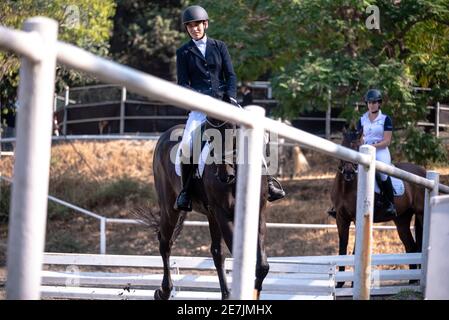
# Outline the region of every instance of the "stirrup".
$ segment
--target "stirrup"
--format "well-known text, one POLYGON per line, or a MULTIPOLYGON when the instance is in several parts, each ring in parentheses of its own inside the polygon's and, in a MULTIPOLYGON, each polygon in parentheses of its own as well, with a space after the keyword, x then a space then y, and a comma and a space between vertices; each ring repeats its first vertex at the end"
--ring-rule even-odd
POLYGON ((187 202, 185 198, 185 197, 189 197, 186 191, 181 191, 177 198, 176 199, 174 206, 175 211, 176 210, 180 210, 188 212, 192 211, 192 201, 191 199, 187 199, 187 202), (180 203, 181 201, 181 197, 184 197, 184 201, 188 203, 180 203))
POLYGON ((389 202, 385 205, 384 206, 384 210, 387 216, 397 217, 398 216, 396 208, 394 206, 391 202, 389 202))
POLYGON ((282 186, 279 181, 275 178, 271 176, 269 178, 271 181, 276 183, 279 190, 280 190, 285 193, 285 191, 284 191, 282 186))
POLYGON ((282 187, 278 180, 272 177, 269 177, 270 181, 268 183, 268 201, 271 202, 281 199, 285 197, 285 192, 282 187), (277 189, 275 192, 276 193, 270 193, 270 183, 272 186, 272 188, 277 189), (276 184, 280 187, 276 187, 273 182, 273 181, 277 183, 276 184))
POLYGON ((328 215, 334 218, 336 218, 336 215, 337 213, 334 207, 333 207, 329 209, 328 208, 327 213, 328 215))

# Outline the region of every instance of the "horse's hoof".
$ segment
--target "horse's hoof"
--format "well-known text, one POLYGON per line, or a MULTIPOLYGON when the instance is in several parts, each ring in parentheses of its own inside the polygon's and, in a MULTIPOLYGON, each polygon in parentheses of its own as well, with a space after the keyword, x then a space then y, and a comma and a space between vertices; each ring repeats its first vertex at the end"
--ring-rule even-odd
POLYGON ((229 291, 228 293, 222 294, 222 300, 228 300, 229 298, 229 291))
POLYGON ((336 288, 342 288, 343 287, 345 282, 337 282, 336 288))
POLYGON ((260 300, 260 291, 256 289, 254 289, 253 294, 253 299, 256 300, 260 300))
POLYGON ((155 289, 154 296, 154 300, 168 300, 170 296, 170 293, 166 294, 165 294, 163 290, 159 289, 157 289, 156 291, 155 289))

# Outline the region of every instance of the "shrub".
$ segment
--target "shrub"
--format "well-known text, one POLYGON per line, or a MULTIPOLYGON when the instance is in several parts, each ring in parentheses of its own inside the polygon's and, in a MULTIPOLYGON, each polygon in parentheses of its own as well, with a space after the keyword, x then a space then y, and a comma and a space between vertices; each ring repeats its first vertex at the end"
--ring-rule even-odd
POLYGON ((408 161, 421 165, 425 165, 433 163, 443 163, 447 162, 447 153, 440 139, 436 138, 434 135, 426 133, 414 127, 409 127, 405 133, 405 141, 396 146, 401 153, 406 157, 408 161))

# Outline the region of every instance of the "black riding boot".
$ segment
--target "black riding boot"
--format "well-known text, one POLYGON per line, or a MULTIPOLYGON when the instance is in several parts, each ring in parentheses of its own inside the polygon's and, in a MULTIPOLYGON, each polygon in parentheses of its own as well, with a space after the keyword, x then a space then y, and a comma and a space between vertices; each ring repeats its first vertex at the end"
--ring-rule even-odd
POLYGON ((336 215, 337 213, 334 207, 330 207, 332 208, 328 209, 327 214, 332 217, 336 219, 336 215))
POLYGON ((267 175, 268 189, 268 201, 271 202, 276 200, 281 199, 285 197, 285 192, 282 188, 280 184, 276 179, 269 175, 267 175), (274 182, 275 182, 279 185, 279 189, 277 186, 275 186, 274 182))
POLYGON ((386 181, 382 181, 383 192, 384 196, 384 205, 386 214, 394 217, 398 216, 394 205, 394 193, 391 179, 389 176, 386 181))
POLYGON ((182 189, 176 200, 174 208, 177 210, 192 211, 192 202, 191 197, 189 193, 190 185, 192 179, 194 166, 190 164, 186 164, 182 163, 181 166, 181 175, 182 189))

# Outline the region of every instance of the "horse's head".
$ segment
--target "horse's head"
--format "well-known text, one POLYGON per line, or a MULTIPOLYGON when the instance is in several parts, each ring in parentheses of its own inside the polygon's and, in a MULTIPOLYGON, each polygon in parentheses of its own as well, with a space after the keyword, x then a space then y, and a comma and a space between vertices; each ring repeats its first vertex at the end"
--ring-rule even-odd
MULTIPOLYGON (((358 151, 361 144, 361 134, 363 133, 353 130, 348 131, 344 130, 343 133, 343 137, 342 146, 349 148, 353 150, 358 151)), ((358 164, 347 161, 341 160, 338 168, 339 172, 343 175, 344 180, 348 182, 353 181, 356 176, 358 172, 358 164)))

